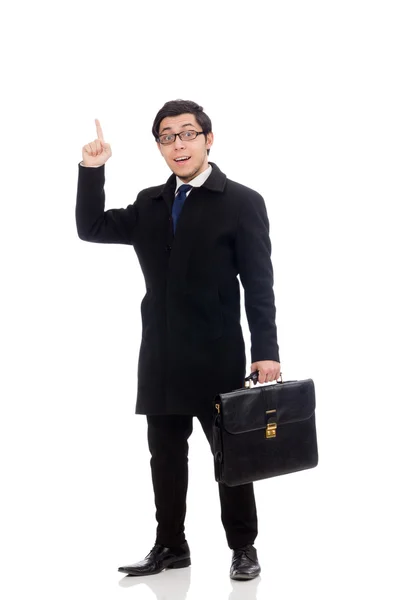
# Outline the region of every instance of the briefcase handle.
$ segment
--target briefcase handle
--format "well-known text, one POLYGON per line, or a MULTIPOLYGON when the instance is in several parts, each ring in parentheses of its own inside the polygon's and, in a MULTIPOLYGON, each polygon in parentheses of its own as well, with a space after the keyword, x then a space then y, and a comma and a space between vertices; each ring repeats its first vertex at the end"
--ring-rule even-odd
MULTIPOLYGON (((250 388, 251 386, 251 381, 255 386, 258 382, 259 372, 259 370, 256 370, 246 377, 244 381, 244 387, 246 388, 250 388)), ((280 380, 277 380, 276 383, 283 383, 282 374, 280 371, 280 380)))

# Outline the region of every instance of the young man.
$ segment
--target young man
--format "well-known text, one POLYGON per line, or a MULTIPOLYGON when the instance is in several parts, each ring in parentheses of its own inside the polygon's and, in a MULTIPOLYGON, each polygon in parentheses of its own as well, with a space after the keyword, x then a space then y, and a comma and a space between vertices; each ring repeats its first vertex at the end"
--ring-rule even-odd
MULTIPOLYGON (((155 545, 143 561, 119 569, 123 574, 146 575, 157 573, 166 568, 180 568, 190 565, 190 551, 184 535, 188 473, 188 438, 192 431, 193 415, 199 419, 212 450, 213 401, 216 394, 243 387, 246 367, 245 349, 240 322, 240 292, 238 274, 244 289, 246 312, 251 335, 251 371, 259 370, 259 383, 277 380, 280 375, 268 217, 263 198, 256 192, 227 178, 208 157, 214 138, 210 119, 195 102, 178 100, 166 103, 156 116, 152 130, 160 152, 172 172, 166 184, 142 190, 134 203, 124 208, 105 211, 104 164, 111 155, 110 145, 105 142, 100 124, 96 119, 97 139, 83 147, 83 160, 79 166, 76 217, 78 236, 85 241, 134 245, 146 283, 146 293, 142 302, 142 337, 138 366, 138 385, 136 413, 147 415, 149 451, 158 526, 155 545)), ((229 546, 233 551, 230 575, 233 579, 252 579, 261 572, 253 542, 257 535, 257 518, 253 484, 231 487, 219 484, 222 520, 229 546)))

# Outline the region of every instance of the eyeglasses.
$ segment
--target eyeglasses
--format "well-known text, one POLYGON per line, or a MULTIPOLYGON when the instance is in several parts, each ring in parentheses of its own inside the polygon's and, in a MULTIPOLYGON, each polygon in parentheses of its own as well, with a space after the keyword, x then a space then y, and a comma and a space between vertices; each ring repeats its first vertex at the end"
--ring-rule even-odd
POLYGON ((199 135, 204 134, 204 131, 199 132, 192 130, 186 130, 177 134, 173 134, 169 133, 158 136, 157 140, 160 144, 165 145, 170 144, 174 142, 177 135, 181 141, 190 141, 195 139, 199 135))

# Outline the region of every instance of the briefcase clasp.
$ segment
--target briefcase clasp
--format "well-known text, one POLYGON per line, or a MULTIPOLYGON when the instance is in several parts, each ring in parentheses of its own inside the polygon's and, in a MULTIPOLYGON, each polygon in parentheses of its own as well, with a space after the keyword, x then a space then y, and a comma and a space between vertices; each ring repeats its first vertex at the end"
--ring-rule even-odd
POLYGON ((272 422, 267 424, 266 431, 265 433, 266 439, 274 438, 276 437, 277 423, 272 422))
MULTIPOLYGON (((266 427, 265 434, 266 439, 276 438, 277 423, 277 420, 270 421, 270 419, 267 423, 266 427)), ((276 419, 276 414, 277 413, 276 409, 271 409, 266 411, 266 415, 270 414, 275 415, 271 418, 276 419)))

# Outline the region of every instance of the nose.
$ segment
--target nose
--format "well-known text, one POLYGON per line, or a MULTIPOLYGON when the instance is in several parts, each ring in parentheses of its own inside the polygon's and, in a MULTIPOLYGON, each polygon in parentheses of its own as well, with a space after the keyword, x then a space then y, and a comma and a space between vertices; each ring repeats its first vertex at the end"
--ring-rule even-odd
POLYGON ((176 138, 174 142, 174 147, 176 150, 180 150, 185 148, 186 146, 184 142, 185 141, 180 140, 179 136, 176 136, 176 138))

